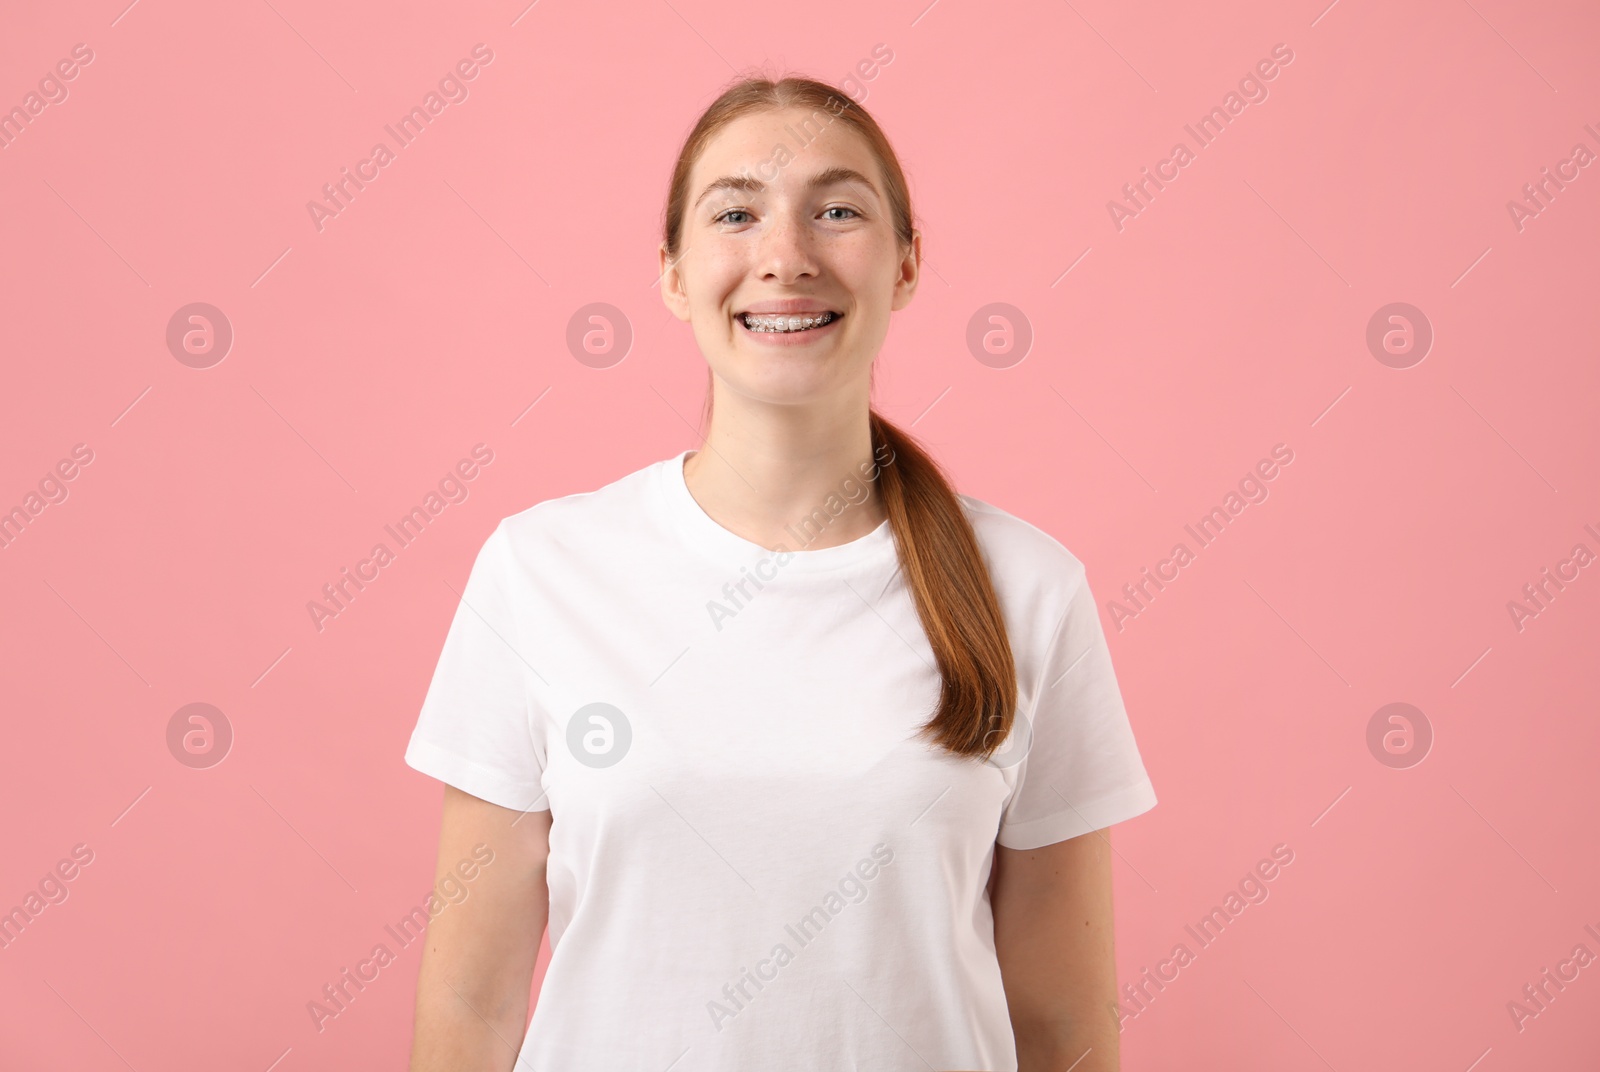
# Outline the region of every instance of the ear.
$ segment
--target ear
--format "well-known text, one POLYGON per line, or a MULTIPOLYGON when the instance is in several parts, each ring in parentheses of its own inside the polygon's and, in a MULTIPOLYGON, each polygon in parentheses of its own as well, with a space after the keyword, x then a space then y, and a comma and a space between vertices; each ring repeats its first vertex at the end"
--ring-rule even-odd
POLYGON ((914 229, 912 239, 899 266, 895 281, 891 309, 898 310, 909 304, 920 280, 921 250, 921 232, 914 229))
POLYGON ((672 314, 680 320, 686 322, 690 319, 688 298, 685 288, 685 280, 680 268, 683 258, 681 253, 675 262, 669 256, 665 242, 658 247, 659 283, 662 300, 672 314))

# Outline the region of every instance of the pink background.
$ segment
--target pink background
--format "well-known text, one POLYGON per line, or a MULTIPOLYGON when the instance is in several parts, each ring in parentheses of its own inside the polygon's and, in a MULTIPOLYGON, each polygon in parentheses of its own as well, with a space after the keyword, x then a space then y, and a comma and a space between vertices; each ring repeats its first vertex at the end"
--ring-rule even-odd
POLYGON ((19 903, 77 843, 95 857, 0 956, 0 1066, 82 1070, 404 1068, 420 946, 410 946, 320 1032, 305 1008, 429 891, 442 789, 401 759, 471 557, 499 519, 545 498, 588 490, 696 444, 705 362, 654 290, 658 215, 681 136, 734 71, 759 63, 839 81, 881 43, 894 57, 860 82, 909 171, 928 258, 922 293, 896 319, 878 369, 879 409, 923 439, 965 491, 1033 521, 1083 558, 1103 609, 1282 442, 1295 459, 1134 621, 1105 628, 1160 805, 1115 831, 1119 977, 1133 982, 1183 941, 1197 957, 1124 1024, 1126 1069, 1589 1069, 1600 1054, 1600 961, 1518 1031, 1506 1005, 1581 943, 1600 956, 1596 770, 1600 565, 1590 565, 1519 632, 1506 604, 1600 529, 1594 304, 1600 169, 1588 168, 1518 229, 1506 205, 1581 145, 1600 154, 1600 15, 1580 2, 1129 5, 1105 2, 736 5, 719 2, 363 4, 114 2, 15 6, 0 42, 0 108, 15 107, 80 42, 95 57, 0 155, 5 228, 0 510, 18 507, 80 442, 94 458, 0 555, 4 664, 0 908, 19 903), (433 124, 319 233, 305 208, 480 41, 495 55, 433 124), (338 617, 315 628, 306 607, 481 442, 495 459, 338 617), (1295 55, 1227 130, 1118 231, 1106 209, 1281 42, 1295 55), (236 735, 224 763, 192 770, 167 750, 168 720, 194 701, 220 708, 236 735), (1436 333, 1430 353, 1407 369, 1380 364, 1365 342, 1369 319, 1393 301, 1419 307, 1436 333), (167 322, 191 301, 222 309, 236 336, 224 361, 197 370, 167 350, 167 322), (1418 707, 1435 736, 1425 762, 1396 770, 1368 750, 1368 720, 1393 701, 1418 707), (634 335, 625 360, 597 370, 568 351, 567 321, 593 301, 620 308, 634 335), (1035 335, 1025 360, 994 369, 967 349, 968 320, 992 301, 1019 308, 1035 335), (1186 933, 1280 842, 1295 858, 1208 949, 1186 933))

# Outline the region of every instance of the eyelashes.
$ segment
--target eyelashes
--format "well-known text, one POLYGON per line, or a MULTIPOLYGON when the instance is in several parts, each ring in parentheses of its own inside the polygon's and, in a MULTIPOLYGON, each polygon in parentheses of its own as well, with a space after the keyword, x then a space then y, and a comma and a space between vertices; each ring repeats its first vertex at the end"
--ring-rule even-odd
MULTIPOLYGON (((726 218, 732 215, 740 215, 749 216, 753 214, 748 210, 740 208, 730 208, 713 217, 711 222, 715 224, 731 222, 726 218)), ((836 212, 845 212, 850 213, 850 217, 855 219, 864 218, 861 212, 848 206, 836 206, 825 208, 823 213, 836 212)), ((831 222, 848 222, 847 218, 836 218, 831 218, 831 222)))

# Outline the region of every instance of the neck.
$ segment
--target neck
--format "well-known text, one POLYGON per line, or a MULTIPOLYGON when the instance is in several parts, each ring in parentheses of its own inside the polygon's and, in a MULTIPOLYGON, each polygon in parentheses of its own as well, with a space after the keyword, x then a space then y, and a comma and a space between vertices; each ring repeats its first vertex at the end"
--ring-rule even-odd
POLYGON ((749 427, 714 422, 705 444, 684 460, 684 479, 691 493, 708 516, 727 529, 770 550, 810 551, 847 543, 873 532, 887 516, 881 501, 867 416, 864 410, 838 426, 819 429, 814 424, 796 435, 754 434, 749 427))

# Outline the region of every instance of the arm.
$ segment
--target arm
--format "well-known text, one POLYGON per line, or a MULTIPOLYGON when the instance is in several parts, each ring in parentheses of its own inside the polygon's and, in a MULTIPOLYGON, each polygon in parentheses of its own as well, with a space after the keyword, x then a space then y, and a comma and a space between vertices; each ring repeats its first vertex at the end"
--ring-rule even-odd
POLYGON ((465 899, 448 905, 428 926, 418 982, 411 1072, 454 1072, 460 1068, 512 1070, 525 1031, 533 972, 549 914, 546 869, 551 811, 523 813, 484 801, 446 784, 436 874, 442 878, 481 843, 493 850, 493 861, 476 876, 465 899))
POLYGON ((1020 1072, 1119 1072, 1119 1023, 1115 1012, 1116 990, 1109 829, 1105 829, 1032 850, 1012 850, 996 845, 990 885, 996 948, 1014 1032, 1020 1072))

